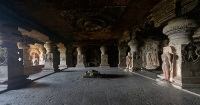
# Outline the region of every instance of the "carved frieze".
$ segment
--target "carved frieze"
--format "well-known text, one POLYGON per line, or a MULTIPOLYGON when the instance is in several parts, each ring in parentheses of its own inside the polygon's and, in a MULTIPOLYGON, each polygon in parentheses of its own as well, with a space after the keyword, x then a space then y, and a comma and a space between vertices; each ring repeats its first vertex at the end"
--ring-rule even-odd
POLYGON ((183 62, 186 63, 198 63, 200 59, 200 46, 197 45, 192 43, 187 44, 189 45, 183 46, 182 53, 183 62))
POLYGON ((200 62, 200 46, 196 44, 190 43, 186 45, 183 45, 182 47, 182 51, 181 49, 182 57, 182 66, 183 64, 182 75, 184 77, 200 77, 200 66, 199 68, 200 62))
POLYGON ((117 20, 123 12, 124 11, 126 7, 124 6, 104 6, 106 7, 98 8, 87 8, 73 9, 69 9, 61 12, 61 14, 67 23, 73 30, 78 32, 82 31, 89 32, 98 32, 100 31, 105 32, 109 32, 113 27, 117 20))
POLYGON ((161 26, 160 25, 160 24, 167 20, 168 20, 176 16, 175 11, 176 5, 174 1, 175 0, 163 0, 159 3, 151 10, 152 14, 152 19, 154 22, 155 27, 161 26))
POLYGON ((163 0, 159 3, 151 10, 152 14, 151 13, 152 19, 150 19, 154 21, 154 23, 155 27, 159 27, 161 24, 171 19, 176 17, 177 16, 183 15, 191 11, 196 7, 198 6, 199 2, 199 0, 163 0))

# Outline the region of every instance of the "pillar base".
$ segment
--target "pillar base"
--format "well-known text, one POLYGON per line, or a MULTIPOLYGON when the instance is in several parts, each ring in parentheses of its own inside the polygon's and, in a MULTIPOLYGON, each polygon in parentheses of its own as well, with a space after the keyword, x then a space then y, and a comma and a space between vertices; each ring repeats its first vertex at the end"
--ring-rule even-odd
POLYGON ((30 77, 26 75, 22 75, 22 76, 13 77, 8 79, 7 83, 3 84, 5 87, 5 84, 7 84, 7 88, 10 89, 18 86, 22 86, 24 84, 31 82, 31 80, 26 78, 30 77))
POLYGON ((118 65, 118 68, 125 69, 126 67, 126 65, 118 65))
POLYGON ((47 72, 45 71, 54 72, 54 68, 52 67, 46 67, 42 68, 42 71, 44 71, 47 72))
POLYGON ((182 78, 182 81, 180 77, 174 77, 173 79, 173 83, 172 84, 180 88, 199 88, 200 86, 200 80, 199 82, 200 78, 200 77, 196 78, 198 77, 192 77, 182 78))
POLYGON ((58 65, 59 69, 64 69, 68 68, 67 65, 58 65))
POLYGON ((100 64, 100 66, 98 67, 103 68, 110 68, 109 64, 100 64))
POLYGON ((76 68, 85 68, 85 65, 76 65, 76 68))
POLYGON ((42 71, 54 71, 53 62, 45 62, 44 67, 43 69, 42 67, 42 71))

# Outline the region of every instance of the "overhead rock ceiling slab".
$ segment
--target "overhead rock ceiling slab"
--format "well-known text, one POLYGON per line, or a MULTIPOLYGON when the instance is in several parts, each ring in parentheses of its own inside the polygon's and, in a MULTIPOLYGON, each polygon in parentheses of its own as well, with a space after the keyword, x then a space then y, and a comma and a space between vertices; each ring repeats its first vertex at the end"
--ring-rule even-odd
POLYGON ((27 17, 26 19, 44 28, 49 32, 55 36, 63 38, 67 42, 87 41, 104 40, 118 40, 125 30, 130 29, 139 22, 150 14, 149 10, 153 8, 160 0, 3 0, 9 5, 25 17, 27 17))
POLYGON ((61 14, 69 26, 76 32, 82 32, 80 31, 87 32, 110 32, 125 9, 125 6, 104 6, 106 7, 98 8, 90 8, 72 9, 66 10, 61 13, 61 14))

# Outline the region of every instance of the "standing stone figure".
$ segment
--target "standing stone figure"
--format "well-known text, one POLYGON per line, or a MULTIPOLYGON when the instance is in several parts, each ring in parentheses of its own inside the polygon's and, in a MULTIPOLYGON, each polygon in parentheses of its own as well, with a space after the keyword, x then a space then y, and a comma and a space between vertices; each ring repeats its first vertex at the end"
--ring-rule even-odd
POLYGON ((132 60, 131 53, 129 51, 128 54, 126 57, 126 66, 127 64, 126 69, 131 69, 132 68, 131 61, 132 60))
POLYGON ((163 77, 163 79, 167 81, 172 82, 173 76, 173 65, 174 61, 173 54, 171 47, 167 47, 169 48, 166 50, 169 50, 161 55, 162 63, 163 77))

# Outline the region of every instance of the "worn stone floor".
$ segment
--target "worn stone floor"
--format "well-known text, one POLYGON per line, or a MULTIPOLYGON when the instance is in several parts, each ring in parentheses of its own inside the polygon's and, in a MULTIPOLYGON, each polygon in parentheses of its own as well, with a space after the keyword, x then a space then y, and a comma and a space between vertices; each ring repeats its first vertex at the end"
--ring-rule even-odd
POLYGON ((123 71, 117 68, 104 69, 96 68, 90 68, 82 69, 70 68, 60 72, 52 74, 43 78, 38 79, 34 81, 30 84, 21 88, 16 89, 5 92, 0 95, 0 105, 200 105, 200 97, 198 96, 173 87, 169 84, 160 82, 137 75, 133 73, 123 71), (105 74, 103 78, 82 78, 83 74, 90 69, 98 70, 101 74, 105 74))

